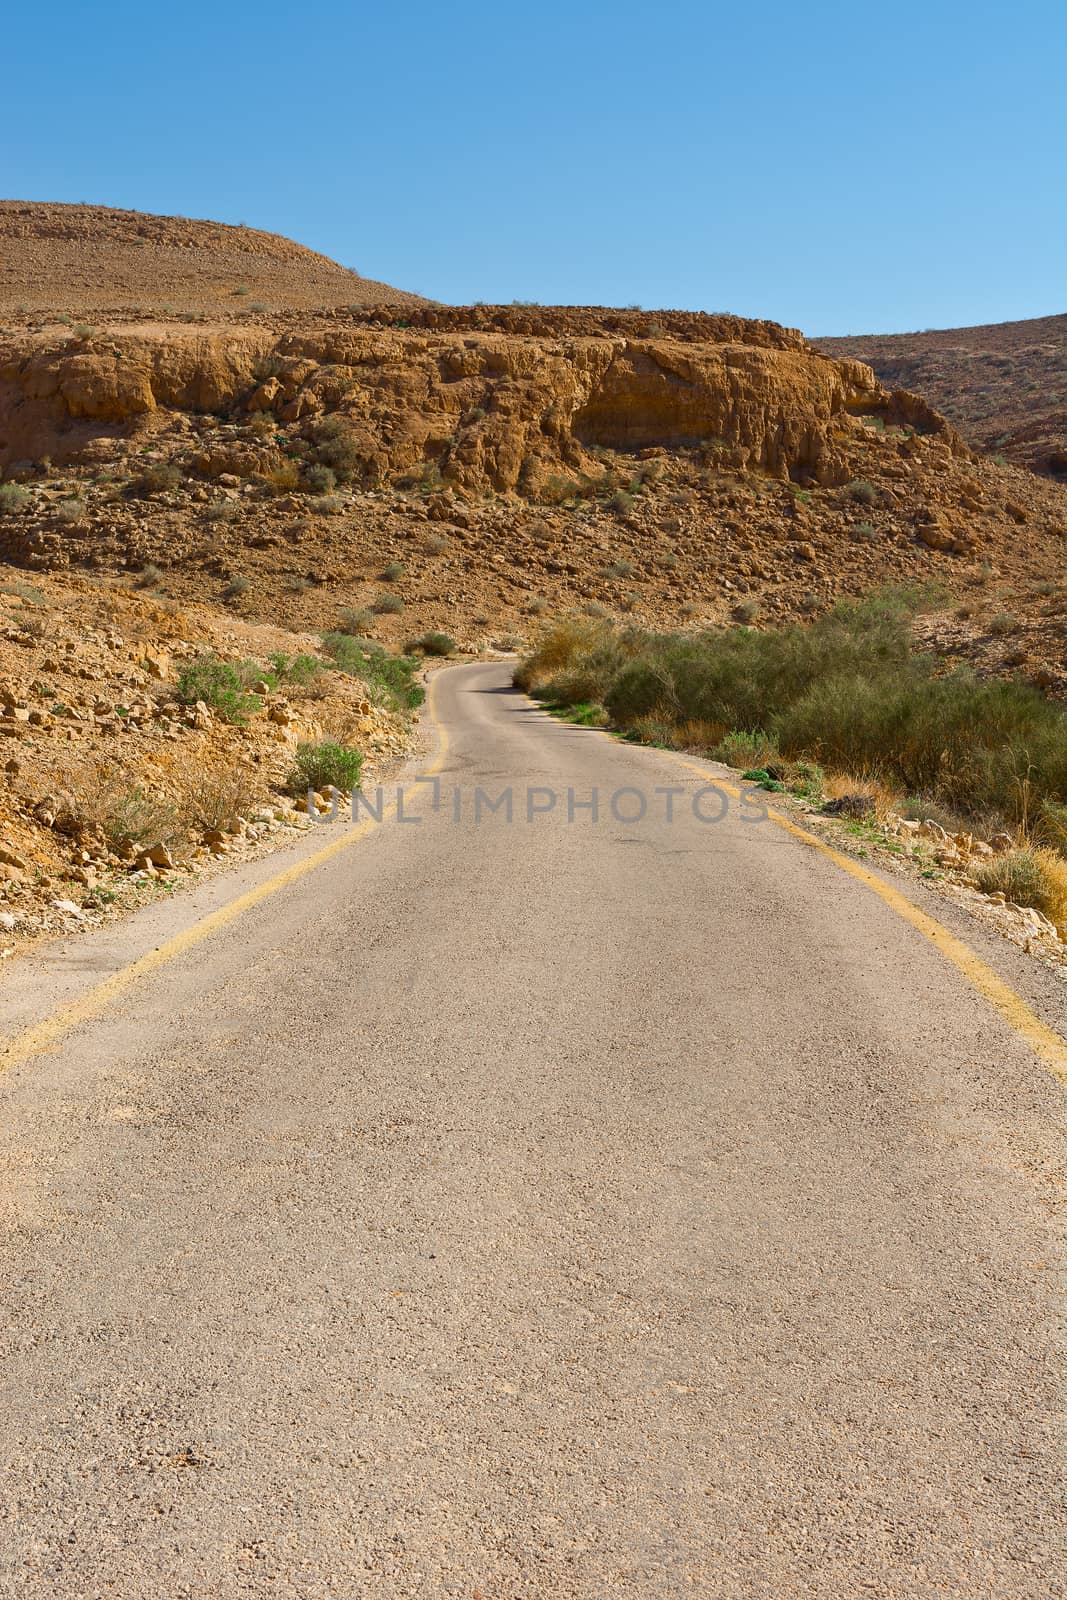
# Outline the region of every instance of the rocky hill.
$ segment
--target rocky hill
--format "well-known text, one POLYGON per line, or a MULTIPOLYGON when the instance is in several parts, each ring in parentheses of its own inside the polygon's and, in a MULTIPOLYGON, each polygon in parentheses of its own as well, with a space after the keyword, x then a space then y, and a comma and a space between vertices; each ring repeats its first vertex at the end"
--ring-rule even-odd
POLYGON ((909 334, 817 339, 817 346, 831 355, 866 361, 885 385, 918 391, 952 420, 973 447, 1067 481, 1067 315, 1016 322, 909 334))
POLYGON ((883 387, 866 365, 817 353, 796 331, 731 317, 564 308, 421 306, 278 312, 197 324, 114 315, 95 328, 24 314, 0 335, 0 462, 9 480, 0 521, 0 556, 33 571, 92 569, 118 579, 150 567, 174 599, 213 598, 297 628, 332 625, 341 608, 368 614, 367 627, 391 643, 425 627, 445 627, 472 644, 520 632, 540 610, 584 603, 671 624, 814 613, 838 596, 881 582, 935 579, 949 591, 1053 581, 1062 573, 1067 505, 1062 488, 974 455, 952 427, 916 395, 883 387), (398 568, 386 591, 380 574, 398 568))
POLYGON ((21 310, 65 314, 78 319, 134 308, 150 316, 228 319, 242 316, 252 303, 264 310, 361 304, 406 306, 421 303, 419 298, 366 278, 286 238, 246 227, 100 207, 6 200, 0 202, 0 315, 21 310))

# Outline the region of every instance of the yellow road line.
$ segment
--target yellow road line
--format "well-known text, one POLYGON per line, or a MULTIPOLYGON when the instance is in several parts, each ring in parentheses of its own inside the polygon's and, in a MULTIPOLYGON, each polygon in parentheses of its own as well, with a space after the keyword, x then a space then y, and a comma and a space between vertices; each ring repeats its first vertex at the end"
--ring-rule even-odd
MULTIPOLYGON (((76 1026, 99 1015, 107 1005, 141 979, 198 945, 255 906, 276 895, 365 837, 378 824, 370 818, 308 857, 240 895, 86 991, 47 1018, 23 1031, 8 1043, 0 1054, 0 1071, 8 1069, 55 1045, 76 1026)), ((438 753, 424 771, 431 776, 438 772, 444 763, 448 743, 446 729, 438 722, 434 708, 434 677, 429 678, 427 709, 438 736, 438 753)))
MULTIPOLYGON (((1022 998, 968 946, 898 890, 848 856, 840 852, 781 813, 767 807, 767 818, 798 840, 820 852, 841 869, 871 889, 883 902, 930 941, 983 997, 994 1006, 1010 1027, 1026 1042, 1052 1074, 1067 1086, 1067 1040, 1039 1019, 1022 998)), ((659 751, 739 799, 743 791, 673 751, 659 751)))

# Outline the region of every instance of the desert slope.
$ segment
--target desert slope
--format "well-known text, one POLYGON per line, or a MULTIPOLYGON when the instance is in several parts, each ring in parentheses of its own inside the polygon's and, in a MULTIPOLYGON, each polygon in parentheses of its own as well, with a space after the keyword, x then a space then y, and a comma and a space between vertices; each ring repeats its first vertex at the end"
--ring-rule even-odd
POLYGON ((274 309, 365 304, 405 306, 419 303, 419 298, 369 279, 286 238, 247 227, 103 207, 0 200, 0 312, 45 311, 79 317, 132 308, 162 314, 218 317, 242 313, 252 301, 274 309))
POLYGON ((952 420, 972 445, 1042 473, 1067 478, 1067 314, 1015 322, 899 335, 873 335, 817 339, 817 346, 831 355, 867 362, 885 385, 918 391, 952 420))

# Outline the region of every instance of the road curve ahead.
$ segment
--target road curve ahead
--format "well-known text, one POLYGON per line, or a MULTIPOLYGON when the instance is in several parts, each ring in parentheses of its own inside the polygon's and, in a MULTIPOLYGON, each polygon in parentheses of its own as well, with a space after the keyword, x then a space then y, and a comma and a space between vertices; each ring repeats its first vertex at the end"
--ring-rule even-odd
POLYGON ((1059 1593, 1052 1213, 1060 1089, 1011 1027, 927 941, 862 884, 779 828, 722 803, 669 756, 551 720, 510 689, 507 666, 447 669, 433 690, 444 746, 438 808, 423 784, 366 837, 140 978, 57 1044, 0 1074, 0 1595, 21 1600, 419 1597, 476 1600, 691 1596, 1030 1600, 1059 1593))

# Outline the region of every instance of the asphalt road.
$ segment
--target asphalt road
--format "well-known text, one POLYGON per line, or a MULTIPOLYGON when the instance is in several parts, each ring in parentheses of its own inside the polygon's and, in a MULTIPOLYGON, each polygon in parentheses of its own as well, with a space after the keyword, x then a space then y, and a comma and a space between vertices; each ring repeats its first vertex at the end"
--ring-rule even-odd
MULTIPOLYGON (((436 814, 429 786, 407 792, 414 826, 394 819, 129 988, 57 1046, 0 1074, 0 1594, 28 1600, 254 1597, 754 1597, 993 1597, 1016 1600, 1060 1594, 1054 1269, 1060 1089, 1022 1040, 917 931, 830 861, 731 802, 722 822, 693 816, 698 779, 662 754, 553 722, 508 689, 504 665, 447 670, 436 683, 437 716, 449 735, 436 814), (472 809, 478 786, 493 800, 511 786, 514 816, 472 809), (566 808, 598 788, 601 812, 566 808)), ((94 946, 117 966, 160 930, 148 917, 94 946)), ((72 981, 41 961, 38 1005, 72 981)))

